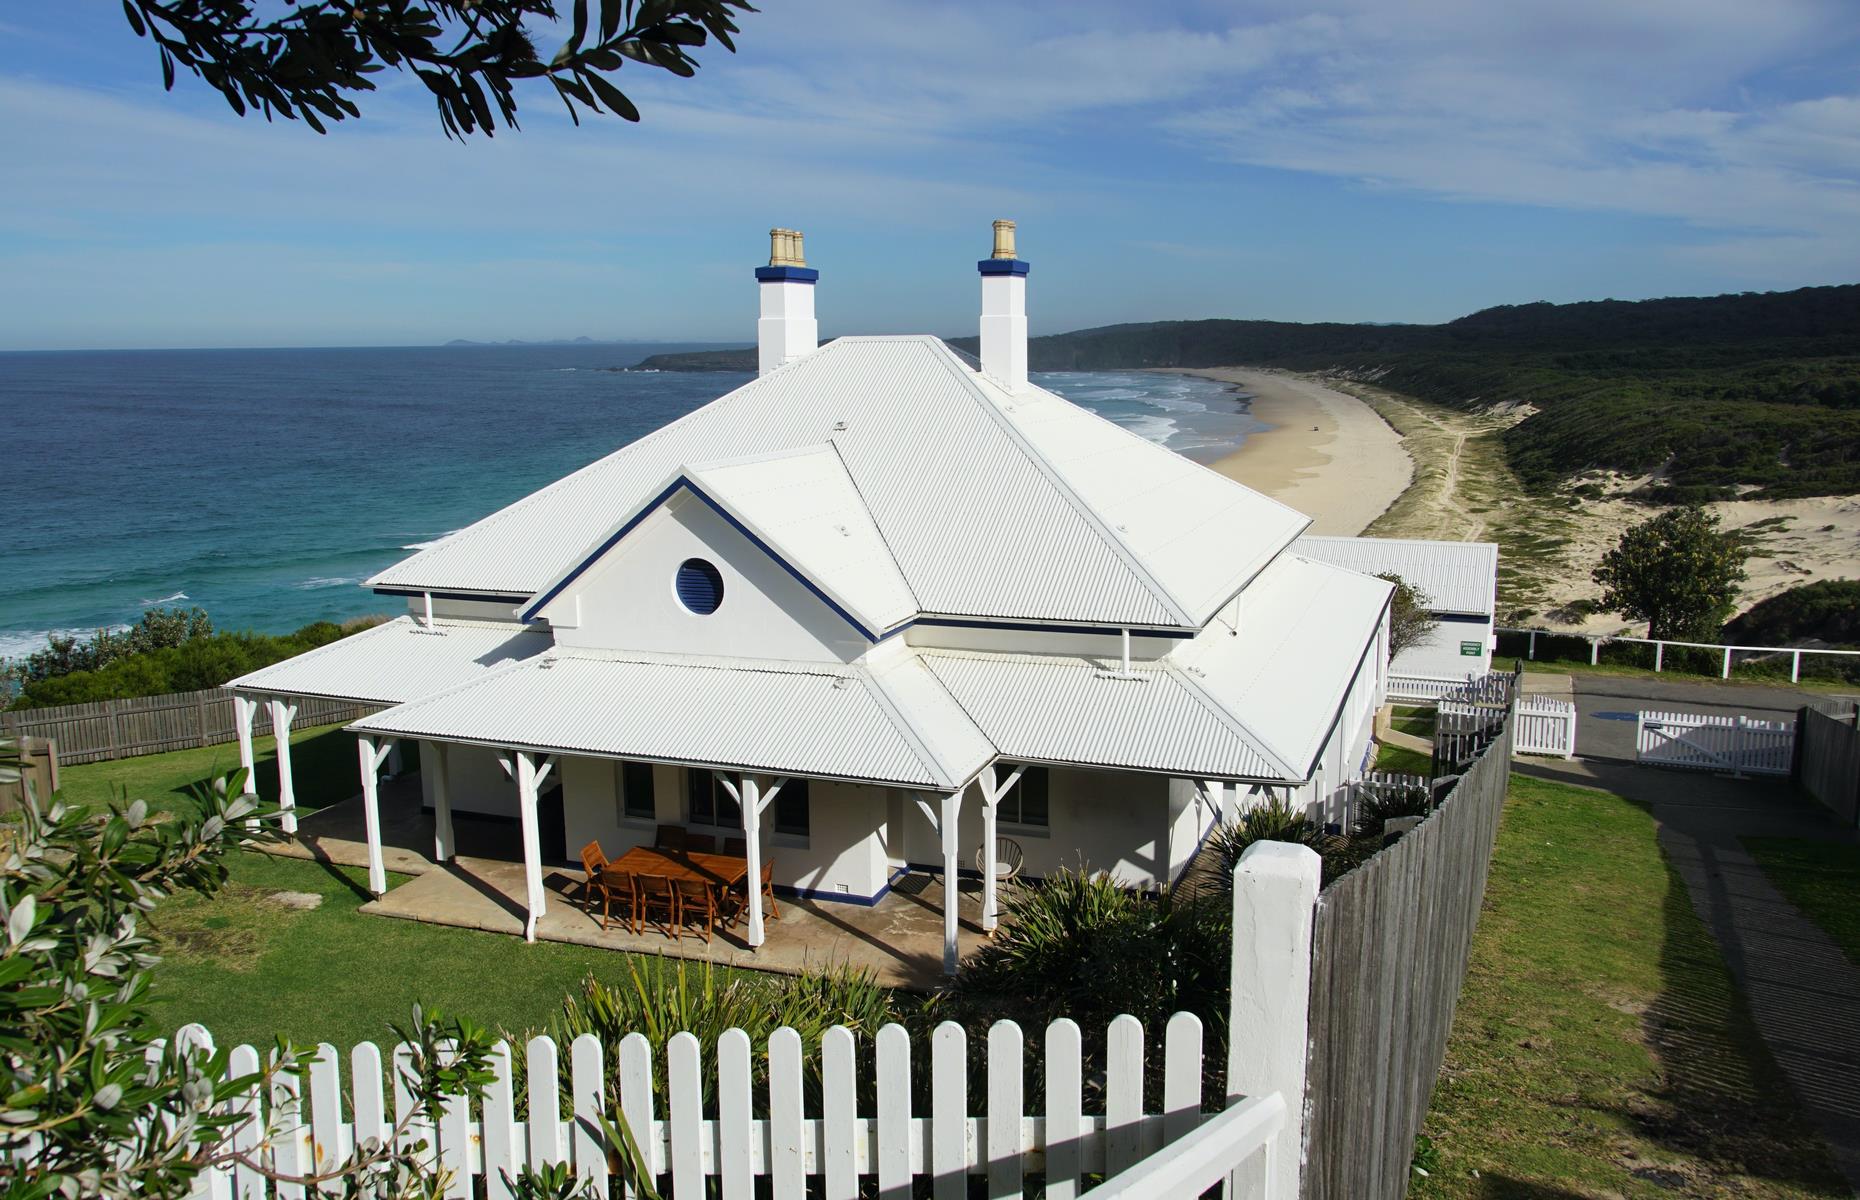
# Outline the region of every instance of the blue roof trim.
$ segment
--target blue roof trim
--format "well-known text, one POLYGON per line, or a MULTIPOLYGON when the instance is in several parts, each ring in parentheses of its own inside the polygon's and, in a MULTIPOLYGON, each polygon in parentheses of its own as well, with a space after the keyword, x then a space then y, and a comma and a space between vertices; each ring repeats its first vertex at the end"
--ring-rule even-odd
POLYGON ((417 597, 430 594, 434 599, 486 602, 508 602, 523 603, 529 598, 527 593, 510 592, 500 593, 443 591, 415 588, 376 587, 371 589, 375 594, 408 597, 417 597))
MULTIPOLYGON (((919 617, 909 624, 962 628, 1007 630, 1019 632, 1049 632, 1073 634, 1119 636, 1126 627, 1114 626, 1095 626, 1005 621, 993 621, 931 617, 919 617)), ((1133 637, 1150 637, 1184 639, 1194 637, 1197 630, 1181 629, 1145 629, 1130 627, 1129 631, 1133 637)))
POLYGON ((686 483, 681 476, 669 485, 587 556, 557 584, 539 598, 525 606, 518 616, 525 622, 533 621, 537 613, 584 573, 589 567, 629 533, 642 521, 686 483))
POLYGON ((520 616, 526 622, 531 620, 647 517, 681 490, 689 492, 705 504, 753 545, 780 566, 868 641, 876 643, 908 626, 907 622, 881 634, 871 631, 827 594, 807 576, 689 479, 681 475, 587 556, 558 584, 547 593, 524 609, 520 616))
POLYGON ((978 261, 978 272, 984 276, 995 275, 1006 275, 1027 276, 1030 270, 1030 263, 1024 260, 1012 259, 986 259, 978 261))
POLYGON ((816 269, 803 267, 781 266, 764 266, 755 269, 755 278, 760 282, 794 282, 812 284, 817 282, 820 272, 816 269))

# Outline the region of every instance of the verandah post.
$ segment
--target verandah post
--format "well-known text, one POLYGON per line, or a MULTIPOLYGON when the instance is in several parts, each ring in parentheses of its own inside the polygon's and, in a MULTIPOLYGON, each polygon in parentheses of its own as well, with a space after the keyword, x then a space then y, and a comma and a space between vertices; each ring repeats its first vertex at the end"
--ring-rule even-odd
MULTIPOLYGON (((963 792, 959 789, 945 795, 942 800, 940 829, 943 855, 944 933, 943 973, 952 976, 957 973, 959 916, 958 841, 959 816, 963 792)), ((989 847, 988 857, 992 858, 993 847, 989 847)))
POLYGON ((441 742, 427 742, 422 750, 420 759, 422 770, 431 779, 434 808, 434 858, 437 863, 448 863, 455 855, 455 835, 449 787, 449 775, 445 749, 446 744, 441 742))
POLYGON ((257 709, 257 700, 235 693, 232 697, 234 723, 238 744, 239 760, 244 773, 243 793, 250 795, 256 793, 253 727, 257 709))
POLYGON ((297 712, 297 704, 273 696, 268 705, 271 720, 279 782, 280 829, 287 834, 295 833, 297 826, 291 758, 291 723, 297 712))
MULTIPOLYGON (((1321 858, 1309 847, 1277 842, 1257 842, 1245 851, 1234 871, 1227 1099, 1230 1107, 1244 1097, 1280 1093, 1285 1102, 1289 1119, 1269 1144, 1267 1193, 1274 1197, 1298 1197, 1301 1171, 1315 908, 1320 887, 1321 858)), ((1249 1177, 1238 1172, 1229 1182, 1229 1196, 1246 1196, 1249 1177)))

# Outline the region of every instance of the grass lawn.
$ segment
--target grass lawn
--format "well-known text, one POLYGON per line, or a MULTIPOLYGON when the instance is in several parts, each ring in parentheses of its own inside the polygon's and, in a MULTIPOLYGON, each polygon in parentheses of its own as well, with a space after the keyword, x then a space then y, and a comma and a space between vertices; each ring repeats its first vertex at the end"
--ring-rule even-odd
POLYGON ((1653 820, 1643 809, 1613 795, 1514 776, 1468 976, 1425 1130, 1422 1158, 1432 1172, 1410 1192, 1417 1197, 1515 1197, 1525 1200, 1596 1197, 1734 1196, 1851 1197, 1764 1048, 1719 953, 1657 845, 1653 820))
MULTIPOLYGON (((154 976, 154 1015, 169 1030, 194 1020, 208 1027, 222 1044, 268 1045, 278 1033, 299 1041, 328 1041, 345 1048, 360 1040, 390 1041, 388 1022, 405 1023, 414 1000, 491 1025, 519 1030, 541 1026, 588 971, 609 979, 624 976, 626 957, 614 952, 550 943, 527 944, 512 937, 363 915, 365 872, 247 852, 234 857, 230 885, 213 898, 181 895, 161 905, 150 920, 165 955, 154 976), (323 897, 319 907, 304 912, 269 899, 276 892, 302 892, 323 897)), ((237 767, 237 746, 229 744, 66 768, 61 771, 61 796, 74 803, 100 803, 126 795, 166 810, 186 804, 186 786, 237 767)), ((335 725, 293 733, 293 762, 299 806, 314 809, 358 791, 354 740, 335 725)), ((276 795, 276 769, 268 738, 261 740, 257 766, 259 792, 268 799, 276 795)), ((405 877, 389 875, 390 887, 405 882, 405 877)))
MULTIPOLYGON (((60 768, 60 794, 68 803, 99 804, 122 797, 147 800, 154 810, 171 810, 187 802, 186 789, 193 784, 235 771, 239 766, 237 743, 226 744, 60 768)), ((294 789, 299 808, 313 809, 348 798, 360 790, 359 771, 354 736, 342 733, 339 724, 296 730, 291 736, 294 789)), ((277 767, 270 737, 255 738, 256 788, 263 799, 275 802, 278 788, 277 767)))
POLYGON ((1391 727, 1396 731, 1418 737, 1431 739, 1435 733, 1437 720, 1437 709, 1414 706, 1394 705, 1391 710, 1391 727))
POLYGON ((1742 842, 1780 892, 1831 937, 1855 966, 1860 966, 1860 846, 1809 840, 1774 838, 1745 838, 1742 842))
POLYGON ((1433 769, 1431 756, 1402 746, 1380 744, 1371 769, 1380 772, 1407 774, 1430 775, 1433 769))
MULTIPOLYGON (((517 1032, 542 1026, 589 971, 608 981, 625 979, 627 956, 610 951, 546 942, 528 944, 514 937, 365 915, 365 872, 246 852, 235 857, 228 886, 212 898, 184 894, 162 904, 150 920, 165 955, 154 974, 153 1013, 166 1030, 193 1021, 207 1026, 221 1046, 249 1042, 262 1048, 280 1034, 299 1042, 327 1041, 345 1049, 360 1040, 391 1041, 388 1022, 405 1024, 413 1001, 517 1032), (321 905, 305 912, 270 899, 277 891, 320 895, 321 905)), ((389 875, 390 888, 406 882, 406 876, 389 875)))

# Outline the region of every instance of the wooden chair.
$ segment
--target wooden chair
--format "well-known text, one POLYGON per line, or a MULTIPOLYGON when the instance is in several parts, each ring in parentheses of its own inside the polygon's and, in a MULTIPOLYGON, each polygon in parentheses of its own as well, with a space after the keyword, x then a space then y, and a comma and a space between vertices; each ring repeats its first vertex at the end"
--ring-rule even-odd
POLYGON ((746 840, 742 838, 726 838, 722 844, 722 853, 729 856, 738 857, 746 857, 746 840))
POLYGON ((640 924, 652 923, 656 912, 660 919, 658 923, 669 937, 676 937, 678 928, 682 923, 681 895, 670 877, 651 874, 639 874, 634 877, 634 886, 637 899, 636 907, 640 924))
POLYGON ((685 849, 690 852, 709 853, 714 853, 716 849, 716 839, 714 835, 709 834, 687 833, 685 840, 685 849))
POLYGON ((669 825, 659 825, 656 827, 654 844, 655 848, 666 850, 683 850, 687 847, 688 832, 683 826, 669 825))
POLYGON ((680 878, 673 881, 676 888, 680 912, 680 927, 689 924, 696 925, 701 924, 707 945, 711 942, 714 930, 718 923, 718 909, 714 892, 710 883, 702 879, 680 878))
POLYGON ((598 898, 601 903, 601 928, 604 932, 608 927, 614 890, 606 873, 609 861, 595 840, 583 847, 580 855, 585 874, 585 881, 581 896, 583 909, 592 917, 594 901, 598 898))
POLYGON ((770 920, 781 920, 779 907, 776 901, 772 883, 773 862, 772 857, 761 864, 761 888, 763 897, 767 904, 767 915, 770 920))

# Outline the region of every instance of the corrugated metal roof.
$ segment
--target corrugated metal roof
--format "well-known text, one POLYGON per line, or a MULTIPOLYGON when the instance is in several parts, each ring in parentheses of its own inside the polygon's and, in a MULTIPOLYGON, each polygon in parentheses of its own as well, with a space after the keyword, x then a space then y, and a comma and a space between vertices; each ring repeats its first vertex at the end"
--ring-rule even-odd
POLYGON ((1167 450, 1132 448, 1130 436, 1048 392, 1009 397, 987 384, 935 337, 843 337, 498 512, 377 575, 370 585, 404 590, 534 594, 585 554, 617 521, 690 465, 831 444, 919 609, 936 615, 1158 627, 1198 627, 1218 605, 1224 581, 1275 555, 1296 531, 1288 512, 1231 481, 1177 464, 1167 450), (1096 474, 1164 472, 1174 481, 1157 489, 1096 474), (1183 533, 1184 509, 1201 516, 1183 533))
POLYGON ((999 397, 1006 415, 1073 492, 1112 529, 1160 589, 1166 591, 1182 611, 1204 617, 1237 592, 1311 522, 1309 517, 1046 391, 999 397))
POLYGON ((864 668, 740 660, 707 660, 655 655, 575 655, 559 652, 505 669, 476 682, 384 711, 356 723, 353 728, 408 737, 453 740, 649 760, 716 765, 763 772, 864 780, 941 789, 962 785, 988 760, 989 750, 976 732, 964 738, 942 712, 919 713, 910 708, 912 687, 878 687, 864 668), (616 697, 645 698, 643 702, 617 702, 616 697))
POLYGON ((923 650, 921 657, 1006 759, 1085 764, 1167 772, 1184 776, 1282 780, 1294 777, 1233 715, 1211 701, 1169 662, 1135 663, 1129 679, 1111 674, 1120 664, 1070 656, 923 650))
POLYGON ((1206 695, 1242 721, 1254 737, 1300 778, 1307 776, 1355 677, 1357 665, 1380 625, 1392 584, 1290 553, 1280 556, 1242 595, 1238 635, 1217 621, 1171 656, 1206 695))
POLYGON ((548 631, 523 628, 513 623, 455 620, 439 620, 431 631, 405 616, 232 680, 226 687, 241 691, 340 698, 379 704, 397 704, 469 681, 508 664, 537 655, 551 646, 548 631))
POLYGON ((920 609, 834 448, 824 445, 803 451, 691 468, 691 475, 702 489, 877 634, 910 620, 920 609))
POLYGON ((1382 538, 1307 536, 1295 542, 1294 551, 1317 560, 1370 575, 1395 574, 1427 596, 1433 612, 1491 617, 1494 613, 1498 548, 1494 543, 1382 538))

